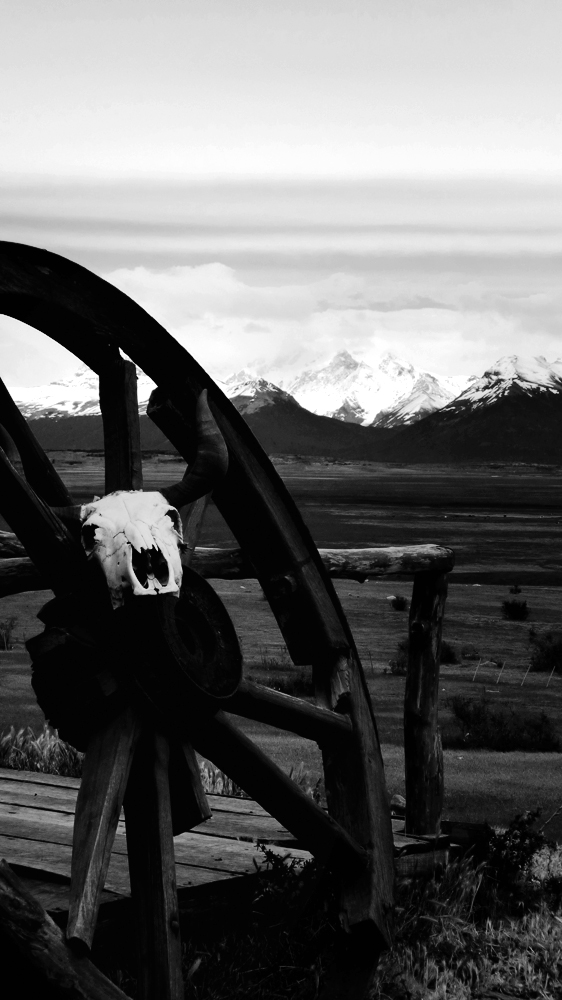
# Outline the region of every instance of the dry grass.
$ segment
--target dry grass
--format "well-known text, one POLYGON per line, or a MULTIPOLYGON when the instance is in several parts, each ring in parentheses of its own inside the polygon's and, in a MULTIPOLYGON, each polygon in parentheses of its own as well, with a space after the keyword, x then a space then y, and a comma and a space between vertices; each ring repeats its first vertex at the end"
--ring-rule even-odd
POLYGON ((0 737, 0 767, 56 774, 71 777, 81 777, 83 754, 60 739, 57 732, 46 725, 38 735, 29 727, 17 730, 12 726, 9 731, 0 737))

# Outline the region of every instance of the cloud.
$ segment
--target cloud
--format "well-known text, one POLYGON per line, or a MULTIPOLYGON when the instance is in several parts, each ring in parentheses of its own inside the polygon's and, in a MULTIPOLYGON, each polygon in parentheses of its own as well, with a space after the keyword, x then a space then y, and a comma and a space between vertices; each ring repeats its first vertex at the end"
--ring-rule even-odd
POLYGON ((458 275, 417 273, 412 268, 383 275, 339 272, 306 283, 252 284, 223 263, 183 266, 158 271, 143 267, 115 270, 106 277, 145 307, 163 325, 214 375, 221 378, 246 365, 281 378, 326 359, 343 348, 370 362, 389 349, 419 365, 445 374, 478 373, 505 353, 540 354, 552 357, 561 354, 562 296, 547 280, 523 289, 511 275, 467 280, 458 275))

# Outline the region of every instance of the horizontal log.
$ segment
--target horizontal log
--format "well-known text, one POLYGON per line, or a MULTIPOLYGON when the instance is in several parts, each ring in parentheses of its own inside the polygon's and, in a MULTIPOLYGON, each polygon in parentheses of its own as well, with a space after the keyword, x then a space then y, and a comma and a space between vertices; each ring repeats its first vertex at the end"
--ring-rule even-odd
MULTIPOLYGON (((446 573, 452 570, 454 565, 454 554, 452 550, 438 545, 413 546, 354 549, 319 549, 320 556, 330 576, 334 578, 353 579, 363 581, 368 578, 399 574, 410 575, 429 570, 446 573)), ((28 590, 46 589, 49 585, 35 568, 29 559, 24 557, 25 550, 14 534, 0 531, 0 597, 28 590)), ((226 549, 215 547, 195 549, 192 566, 204 578, 233 580, 255 578, 254 570, 239 548, 226 549)))
POLYGON ((292 732, 321 744, 333 744, 336 740, 347 739, 352 734, 352 726, 348 716, 340 715, 286 694, 246 680, 242 680, 236 692, 224 707, 226 711, 292 732))
MULTIPOLYGON (((330 577, 365 580, 370 577, 377 577, 395 574, 411 575, 421 571, 433 570, 440 572, 450 572, 454 565, 454 554, 451 549, 436 545, 415 545, 352 549, 320 549, 319 554, 330 577)), ((204 548, 200 547, 195 550, 192 567, 205 578, 239 579, 255 577, 255 573, 240 549, 204 548)))

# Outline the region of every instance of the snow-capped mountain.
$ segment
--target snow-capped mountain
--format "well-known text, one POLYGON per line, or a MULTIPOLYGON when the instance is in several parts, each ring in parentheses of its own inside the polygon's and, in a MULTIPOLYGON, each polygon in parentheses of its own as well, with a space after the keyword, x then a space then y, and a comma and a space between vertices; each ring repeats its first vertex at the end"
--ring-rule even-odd
POLYGON ((287 389, 302 406, 317 414, 334 417, 341 420, 367 425, 388 427, 415 421, 450 402, 467 386, 467 377, 444 377, 420 370, 390 353, 384 354, 376 368, 355 359, 346 351, 341 351, 323 368, 306 371, 287 385, 287 389))
POLYGON ((244 415, 256 412, 264 407, 273 405, 279 402, 289 402, 296 406, 299 405, 291 395, 279 387, 263 378, 257 377, 243 370, 231 376, 224 382, 219 384, 222 390, 232 401, 240 413, 244 415))
POLYGON ((562 391, 562 358, 549 363, 543 356, 527 357, 513 355, 500 358, 496 363, 486 370, 481 378, 472 376, 465 390, 446 406, 446 410, 477 409, 485 407, 506 396, 522 394, 529 396, 548 392, 557 394, 562 391))
MULTIPOLYGON (((36 419, 44 417, 90 416, 100 414, 98 376, 86 366, 81 366, 72 377, 41 386, 9 388, 9 391, 26 419, 36 419)), ((145 374, 139 371, 137 388, 139 403, 139 411, 145 412, 148 399, 155 385, 145 374)))

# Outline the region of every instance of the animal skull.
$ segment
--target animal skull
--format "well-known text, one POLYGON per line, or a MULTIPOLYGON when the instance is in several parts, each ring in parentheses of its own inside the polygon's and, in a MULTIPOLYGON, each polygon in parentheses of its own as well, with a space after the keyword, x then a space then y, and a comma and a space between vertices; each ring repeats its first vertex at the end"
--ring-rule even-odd
POLYGON ((131 589, 135 596, 178 593, 181 585, 182 571, 180 551, 183 543, 181 521, 177 509, 170 505, 161 492, 117 491, 83 506, 80 511, 82 544, 88 558, 97 561, 105 574, 113 608, 121 606, 124 601, 124 590, 131 589))
POLYGON ((83 506, 53 507, 53 512, 74 534, 79 528, 82 545, 88 558, 99 562, 106 578, 114 609, 124 603, 124 590, 130 588, 135 596, 179 593, 182 578, 181 551, 183 543, 181 522, 178 510, 211 492, 216 484, 225 477, 228 467, 228 452, 226 444, 207 403, 207 391, 203 390, 196 404, 197 450, 193 466, 186 470, 182 480, 157 492, 130 491, 118 490, 83 506))

